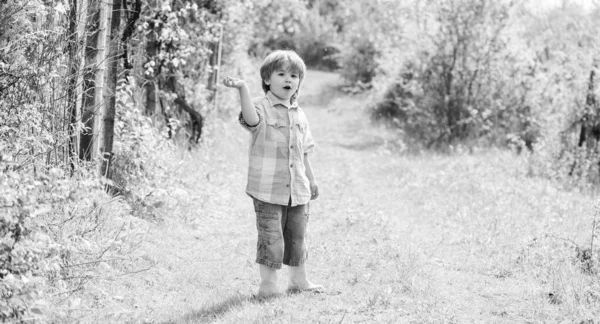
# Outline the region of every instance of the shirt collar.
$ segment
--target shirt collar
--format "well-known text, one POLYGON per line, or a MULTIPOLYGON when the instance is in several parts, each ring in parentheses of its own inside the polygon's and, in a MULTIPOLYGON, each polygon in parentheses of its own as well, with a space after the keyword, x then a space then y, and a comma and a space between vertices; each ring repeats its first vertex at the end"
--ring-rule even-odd
POLYGON ((273 107, 274 105, 280 104, 287 108, 288 109, 294 108, 298 108, 297 100, 296 102, 294 99, 294 102, 290 104, 283 101, 282 101, 278 98, 270 91, 268 91, 266 95, 267 98, 273 107))

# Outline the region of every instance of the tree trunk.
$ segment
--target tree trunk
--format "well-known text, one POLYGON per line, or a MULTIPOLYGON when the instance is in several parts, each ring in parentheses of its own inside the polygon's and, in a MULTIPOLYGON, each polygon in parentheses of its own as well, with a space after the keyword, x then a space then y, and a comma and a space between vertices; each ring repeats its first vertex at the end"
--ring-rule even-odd
POLYGON ((211 51, 211 54, 209 58, 209 64, 211 68, 211 71, 208 76, 206 89, 211 91, 211 98, 208 99, 208 101, 212 101, 212 97, 214 96, 214 92, 216 88, 216 82, 218 82, 216 79, 218 70, 217 66, 218 54, 218 49, 219 43, 210 43, 209 47, 211 51))
POLYGON ((107 57, 106 52, 106 40, 110 38, 110 29, 108 29, 112 14, 110 1, 100 0, 100 7, 96 61, 97 69, 95 77, 95 86, 94 91, 96 110, 94 115, 93 132, 93 147, 91 156, 92 160, 98 158, 103 150, 103 123, 106 112, 106 103, 104 99, 105 86, 106 64, 107 57))
POLYGON ((118 70, 120 54, 120 40, 121 0, 113 0, 112 11, 112 17, 110 27, 110 33, 113 38, 106 43, 109 48, 108 65, 104 95, 104 101, 106 104, 106 110, 104 116, 104 120, 102 156, 102 162, 100 168, 100 175, 110 179, 112 177, 110 168, 113 154, 114 128, 114 123, 116 108, 116 93, 118 70))
POLYGON ((586 105, 585 112, 581 120, 581 128, 578 142, 578 146, 581 147, 585 144, 588 151, 595 151, 597 146, 597 141, 600 139, 597 130, 600 126, 599 120, 597 118, 598 108, 596 104, 595 87, 595 71, 593 70, 589 74, 588 90, 586 97, 586 105))
POLYGON ((81 121, 81 111, 82 89, 84 63, 85 35, 85 27, 87 12, 87 0, 70 0, 69 25, 69 34, 68 43, 69 49, 69 77, 67 93, 68 106, 66 120, 68 124, 67 130, 69 135, 68 152, 68 162, 72 172, 74 172, 78 158, 80 140, 78 123, 81 121))
POLYGON ((189 140, 192 144, 194 143, 198 143, 202 133, 203 123, 203 116, 191 106, 189 104, 186 99, 185 92, 180 86, 175 76, 170 76, 167 80, 165 87, 168 91, 177 95, 174 102, 183 110, 189 114, 192 124, 192 134, 189 140))
MULTIPOLYGON (((145 116, 152 116, 156 114, 157 99, 156 86, 155 78, 156 72, 153 72, 149 75, 147 75, 148 80, 146 82, 144 86, 146 91, 146 105, 145 116)), ((148 61, 154 60, 156 56, 157 52, 157 46, 155 36, 153 31, 148 34, 146 41, 146 55, 149 59, 148 61)))
POLYGON ((127 6, 127 0, 123 0, 122 4, 124 12, 132 12, 131 16, 126 15, 122 18, 127 18, 124 31, 120 40, 123 48, 123 54, 122 54, 124 69, 123 73, 126 80, 128 82, 129 73, 133 66, 129 59, 129 40, 133 33, 135 29, 135 24, 139 18, 141 13, 142 4, 142 0, 135 0, 134 8, 130 10, 127 6))
POLYGON ((81 131, 79 145, 79 159, 88 161, 92 159, 93 127, 96 107, 95 96, 95 90, 97 50, 99 17, 99 6, 100 0, 88 0, 88 6, 86 14, 89 19, 84 25, 85 39, 85 57, 84 66, 85 72, 82 80, 81 99, 82 104, 80 112, 81 114, 81 121, 84 127, 81 131))
MULTIPOLYGON (((578 147, 582 147, 585 145, 586 148, 584 158, 586 160, 595 158, 598 154, 598 142, 600 139, 600 121, 597 116, 600 113, 595 92, 595 70, 591 70, 589 75, 588 90, 586 96, 586 106, 585 111, 580 121, 581 126, 579 134, 578 147)), ((572 164, 569 173, 572 176, 579 161, 576 159, 572 164)), ((600 167, 600 161, 595 161, 596 162, 600 167)))
POLYGON ((68 123, 69 145, 69 154, 68 163, 73 173, 75 166, 75 161, 78 150, 78 136, 76 135, 78 110, 77 101, 77 84, 78 76, 81 71, 79 70, 81 57, 78 56, 79 52, 78 17, 78 10, 81 9, 76 0, 70 0, 69 3, 70 4, 68 38, 69 70, 69 76, 67 92, 67 101, 68 107, 66 119, 68 123))
POLYGON ((223 32, 223 28, 221 25, 220 29, 219 40, 215 47, 216 50, 210 58, 210 62, 212 66, 212 72, 209 78, 209 83, 208 89, 212 90, 212 94, 209 100, 213 103, 213 107, 216 109, 217 102, 218 96, 218 88, 217 86, 219 82, 220 77, 221 59, 222 52, 223 32))

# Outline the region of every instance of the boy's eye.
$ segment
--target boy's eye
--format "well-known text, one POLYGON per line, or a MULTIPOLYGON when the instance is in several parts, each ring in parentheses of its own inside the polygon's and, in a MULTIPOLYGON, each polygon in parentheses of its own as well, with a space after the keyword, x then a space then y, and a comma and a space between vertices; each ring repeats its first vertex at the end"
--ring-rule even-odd
POLYGON ((292 76, 293 78, 297 78, 298 76, 293 74, 292 76))

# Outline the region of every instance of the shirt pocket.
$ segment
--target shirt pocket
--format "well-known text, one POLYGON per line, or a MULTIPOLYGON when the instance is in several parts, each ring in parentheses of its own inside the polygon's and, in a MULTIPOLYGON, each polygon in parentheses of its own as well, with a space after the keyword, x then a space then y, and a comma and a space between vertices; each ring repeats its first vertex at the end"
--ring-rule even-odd
POLYGON ((296 134, 297 141, 300 148, 303 149, 305 135, 307 128, 306 130, 306 125, 300 122, 296 122, 295 124, 296 134))
POLYGON ((270 142, 287 142, 288 125, 283 122, 279 120, 273 119, 266 119, 267 126, 265 132, 265 141, 270 142))
POLYGON ((300 122, 296 122, 297 128, 302 136, 303 137, 306 131, 306 125, 300 122))

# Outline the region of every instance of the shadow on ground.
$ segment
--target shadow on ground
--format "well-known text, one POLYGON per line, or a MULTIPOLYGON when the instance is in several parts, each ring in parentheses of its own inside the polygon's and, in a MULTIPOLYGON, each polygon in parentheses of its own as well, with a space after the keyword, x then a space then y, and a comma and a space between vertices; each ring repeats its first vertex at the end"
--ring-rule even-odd
POLYGON ((198 323, 209 323, 220 317, 224 316, 228 312, 240 307, 245 304, 260 304, 285 296, 285 294, 281 294, 265 297, 261 297, 251 294, 245 295, 239 294, 228 298, 223 301, 210 305, 205 306, 198 310, 193 311, 187 314, 180 319, 161 323, 162 324, 198 323))

